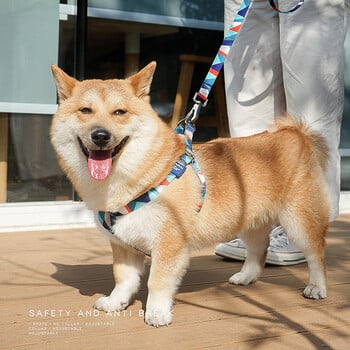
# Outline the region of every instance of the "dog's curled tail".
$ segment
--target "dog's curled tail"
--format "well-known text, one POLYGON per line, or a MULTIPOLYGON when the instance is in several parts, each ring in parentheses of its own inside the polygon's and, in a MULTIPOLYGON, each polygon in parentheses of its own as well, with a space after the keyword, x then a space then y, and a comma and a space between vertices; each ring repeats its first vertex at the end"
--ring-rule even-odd
POLYGON ((302 136, 305 141, 305 147, 310 148, 311 153, 313 157, 321 167, 324 172, 327 168, 328 160, 329 149, 325 139, 320 133, 312 129, 303 119, 299 118, 295 118, 288 114, 283 116, 276 119, 275 126, 278 130, 293 130, 299 132, 302 136))

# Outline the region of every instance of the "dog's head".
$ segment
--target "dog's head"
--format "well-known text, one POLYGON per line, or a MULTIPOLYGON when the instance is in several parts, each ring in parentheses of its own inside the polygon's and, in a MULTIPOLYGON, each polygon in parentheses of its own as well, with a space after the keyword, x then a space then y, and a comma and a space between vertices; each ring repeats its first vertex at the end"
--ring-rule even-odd
POLYGON ((137 137, 137 131, 149 121, 149 116, 154 113, 149 103, 149 95, 150 87, 156 65, 154 61, 137 74, 125 80, 91 80, 79 81, 69 76, 56 66, 51 66, 56 85, 59 99, 59 108, 52 125, 51 134, 52 143, 60 158, 65 163, 64 159, 74 157, 77 149, 80 153, 79 160, 84 159, 91 177, 96 180, 103 180, 107 178, 112 170, 113 160, 121 152, 131 136, 137 137), (146 114, 148 119, 143 118, 146 114))
POLYGON ((80 194, 88 187, 93 191, 100 190, 107 187, 126 176, 136 178, 145 166, 146 152, 154 149, 158 151, 160 147, 156 142, 166 142, 158 135, 165 125, 151 107, 149 94, 156 63, 152 62, 136 74, 126 79, 98 80, 77 81, 55 65, 51 66, 57 89, 59 100, 59 106, 52 123, 51 130, 51 141, 57 154, 61 166, 80 194))

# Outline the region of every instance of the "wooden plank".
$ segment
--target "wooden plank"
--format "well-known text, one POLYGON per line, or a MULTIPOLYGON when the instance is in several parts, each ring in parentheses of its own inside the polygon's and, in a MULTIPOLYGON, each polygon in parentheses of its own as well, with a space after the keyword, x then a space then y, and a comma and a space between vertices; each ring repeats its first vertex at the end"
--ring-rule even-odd
MULTIPOLYGON (((169 329, 173 328, 178 337, 184 328, 201 328, 203 323, 211 323, 214 328, 216 322, 223 323, 227 321, 240 324, 237 330, 238 334, 243 331, 248 332, 251 325, 261 321, 271 322, 275 319, 284 320, 283 325, 294 323, 293 330, 286 333, 308 332, 312 329, 324 329, 337 325, 348 324, 350 320, 339 315, 336 310, 349 303, 349 285, 347 289, 339 288, 335 294, 343 295, 343 298, 335 298, 319 302, 307 300, 300 303, 295 303, 282 295, 274 293, 261 299, 234 298, 195 305, 185 304, 176 307, 175 323, 169 329), (327 318, 314 316, 319 313, 327 314, 327 318)), ((12 346, 16 344, 21 333, 23 339, 37 339, 44 327, 46 332, 54 332, 56 323, 61 327, 79 324, 79 329, 59 329, 56 334, 45 336, 50 342, 62 339, 70 339, 74 342, 77 337, 85 337, 85 332, 89 332, 95 336, 99 335, 104 336, 115 335, 116 339, 130 333, 152 331, 150 327, 144 326, 140 311, 142 306, 138 301, 125 314, 115 315, 108 315, 97 311, 97 316, 86 312, 92 312, 91 306, 83 302, 78 309, 74 299, 68 299, 62 310, 62 315, 59 315, 57 304, 43 300, 34 306, 35 314, 40 310, 41 314, 46 310, 54 310, 55 314, 47 317, 36 316, 30 317, 32 309, 27 309, 26 314, 16 320, 16 324, 11 323, 1 326, 2 335, 7 335, 6 340, 7 345, 12 346)), ((284 332, 273 335, 268 333, 267 337, 283 336, 284 332)), ((235 341, 240 341, 240 338, 234 337, 235 341)), ((164 339, 162 345, 168 346, 164 339)), ((264 338, 260 335, 256 337, 264 338)))
MULTIPOLYGON (((64 345, 74 349, 100 348, 103 344, 105 348, 111 348, 117 344, 119 349, 140 349, 144 348, 161 349, 202 349, 219 346, 223 344, 234 346, 244 343, 257 342, 271 346, 270 340, 280 338, 281 343, 285 343, 282 339, 295 335, 302 335, 304 340, 310 343, 310 347, 320 344, 332 348, 333 340, 338 338, 334 336, 323 340, 314 334, 331 329, 342 329, 342 337, 349 337, 349 331, 345 326, 350 325, 349 321, 338 317, 337 312, 338 307, 332 307, 325 305, 324 307, 308 308, 301 308, 290 310, 286 313, 277 312, 254 315, 254 317, 242 315, 237 311, 237 316, 212 320, 196 318, 196 322, 188 323, 184 326, 175 324, 170 327, 159 329, 155 329, 142 324, 142 318, 136 319, 136 315, 131 317, 119 318, 113 321, 105 321, 99 319, 84 321, 73 319, 64 323, 58 323, 64 327, 80 327, 75 330, 58 330, 58 335, 40 335, 40 332, 54 329, 54 325, 32 324, 30 330, 38 335, 27 335, 27 342, 18 343, 18 347, 33 343, 49 345, 49 349, 56 349, 55 345, 64 345), (47 327, 42 331, 40 327, 47 327)), ((15 333, 16 328, 7 327, 7 334, 15 333)), ((23 331, 16 334, 23 340, 23 331)), ((12 348, 16 348, 15 344, 7 344, 12 348)))
POLYGON ((331 226, 327 241, 327 254, 329 285, 329 298, 318 301, 304 299, 300 294, 306 282, 308 274, 306 264, 287 267, 267 267, 260 281, 250 286, 233 286, 225 282, 232 272, 240 270, 241 263, 224 261, 213 255, 213 247, 194 253, 190 268, 177 295, 174 310, 174 322, 170 327, 155 329, 144 324, 142 314, 145 305, 147 289, 144 281, 135 301, 125 313, 107 315, 101 312, 95 314, 92 305, 96 298, 110 291, 113 286, 111 267, 111 254, 109 244, 94 230, 55 231, 0 234, 0 254, 2 270, 0 277, 0 349, 97 349, 101 348, 134 349, 217 349, 288 348, 309 349, 322 348, 347 349, 350 338, 350 274, 349 243, 350 215, 343 215, 331 226), (39 315, 49 309, 47 316, 39 315))

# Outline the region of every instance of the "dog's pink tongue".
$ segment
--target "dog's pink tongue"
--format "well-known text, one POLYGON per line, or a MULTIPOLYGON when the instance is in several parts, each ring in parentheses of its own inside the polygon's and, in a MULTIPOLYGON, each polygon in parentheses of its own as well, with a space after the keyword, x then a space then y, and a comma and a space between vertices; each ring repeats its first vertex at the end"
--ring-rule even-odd
POLYGON ((111 171, 112 166, 112 162, 111 151, 109 150, 105 150, 103 151, 90 151, 90 152, 88 160, 88 169, 90 173, 91 176, 96 180, 103 180, 107 178, 111 171))

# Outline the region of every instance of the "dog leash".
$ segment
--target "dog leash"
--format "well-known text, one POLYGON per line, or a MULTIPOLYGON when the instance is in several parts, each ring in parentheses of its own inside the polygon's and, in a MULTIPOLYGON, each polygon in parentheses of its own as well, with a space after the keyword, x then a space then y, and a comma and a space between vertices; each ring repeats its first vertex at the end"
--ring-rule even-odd
MULTIPOLYGON (((189 112, 183 119, 179 121, 179 124, 188 122, 195 123, 199 116, 201 107, 205 107, 208 101, 208 97, 213 86, 216 80, 233 45, 233 44, 243 25, 253 1, 249 0, 243 0, 239 9, 230 27, 226 33, 220 47, 198 92, 196 92, 193 98, 194 105, 189 112)), ((284 11, 279 9, 274 0, 268 0, 269 3, 273 10, 283 14, 293 13, 303 5, 305 0, 299 0, 297 4, 292 9, 284 11)))
POLYGON ((209 94, 220 72, 232 46, 242 26, 252 2, 249 0, 243 0, 241 5, 229 29, 226 33, 217 53, 201 86, 198 92, 196 92, 193 98, 194 105, 188 114, 183 119, 179 121, 179 124, 185 123, 185 124, 189 122, 193 124, 195 123, 199 116, 201 107, 205 107, 207 104, 209 94))

